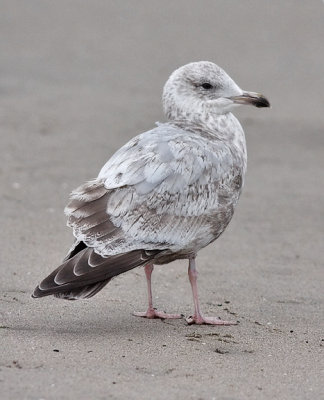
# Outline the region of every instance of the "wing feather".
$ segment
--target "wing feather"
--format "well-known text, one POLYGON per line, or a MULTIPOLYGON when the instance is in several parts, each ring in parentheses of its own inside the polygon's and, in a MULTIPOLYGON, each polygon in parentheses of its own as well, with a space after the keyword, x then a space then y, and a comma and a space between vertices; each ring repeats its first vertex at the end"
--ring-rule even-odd
POLYGON ((216 229, 210 216, 224 211, 224 203, 234 203, 240 192, 230 185, 236 172, 231 151, 220 141, 211 143, 201 136, 167 125, 160 125, 159 127, 136 137, 115 153, 102 169, 97 179, 76 189, 71 195, 71 199, 65 210, 68 217, 68 225, 72 227, 76 238, 92 248, 103 257, 137 249, 158 250, 169 249, 176 251, 190 246, 198 240, 210 241, 216 229), (218 193, 223 193, 221 200, 218 193))
POLYGON ((55 294, 62 298, 70 299, 91 297, 104 287, 113 277, 139 266, 143 265, 151 260, 158 252, 148 253, 142 250, 139 250, 123 254, 107 257, 102 257, 95 253, 94 249, 88 248, 84 248, 78 253, 64 262, 38 285, 33 293, 33 297, 40 297, 55 294))

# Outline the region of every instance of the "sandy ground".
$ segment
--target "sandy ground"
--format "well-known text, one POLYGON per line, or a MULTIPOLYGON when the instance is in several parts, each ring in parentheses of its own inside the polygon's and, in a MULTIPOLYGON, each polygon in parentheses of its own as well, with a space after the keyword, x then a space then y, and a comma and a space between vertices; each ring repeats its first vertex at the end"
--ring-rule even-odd
MULTIPOLYGON (((233 1, 87 1, 2 0, 0 16, 0 55, 1 199, 0 390, 2 399, 208 399, 233 400, 258 399, 324 399, 323 379, 323 242, 324 92, 323 69, 324 5, 322 1, 233 1), (145 271, 139 269, 118 277, 92 300, 79 302, 66 302, 51 298, 34 300, 29 297, 36 284, 60 262, 72 241, 71 231, 66 226, 63 211, 69 191, 97 174, 99 169, 112 153, 134 135, 152 127, 155 120, 163 120, 160 102, 161 88, 171 71, 184 63, 202 59, 214 61, 223 66, 244 89, 261 92, 267 95, 273 106, 271 110, 241 109, 238 114, 247 134, 249 163, 246 186, 234 219, 226 232, 217 242, 201 252, 198 259, 202 308, 208 314, 238 320, 239 325, 231 327, 187 326, 184 320, 165 322, 135 318, 130 312, 146 308, 145 271)), ((154 273, 154 298, 156 306, 168 311, 191 315, 192 303, 185 262, 175 262, 167 266, 157 267, 154 273)))

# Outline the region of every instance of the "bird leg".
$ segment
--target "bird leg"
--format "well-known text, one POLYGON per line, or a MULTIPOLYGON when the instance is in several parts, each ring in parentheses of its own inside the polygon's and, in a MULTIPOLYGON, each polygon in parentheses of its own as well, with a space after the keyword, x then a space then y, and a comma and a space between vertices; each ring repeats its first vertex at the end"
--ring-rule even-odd
POLYGON ((136 316, 148 318, 153 319, 153 318, 168 319, 174 319, 181 318, 183 317, 179 314, 168 314, 164 312, 158 311, 157 310, 153 308, 152 295, 151 282, 151 278, 152 272, 154 267, 153 264, 147 264, 145 267, 145 271, 147 283, 148 295, 148 308, 146 312, 133 312, 133 315, 136 316))
POLYGON ((189 265, 188 272, 189 278, 191 285, 194 303, 194 309, 195 307, 194 315, 185 319, 189 325, 194 324, 198 324, 198 325, 202 324, 219 325, 236 325, 236 322, 224 321, 216 317, 205 317, 201 314, 199 304, 198 294, 197 281, 197 275, 198 275, 195 264, 195 258, 189 258, 189 265))

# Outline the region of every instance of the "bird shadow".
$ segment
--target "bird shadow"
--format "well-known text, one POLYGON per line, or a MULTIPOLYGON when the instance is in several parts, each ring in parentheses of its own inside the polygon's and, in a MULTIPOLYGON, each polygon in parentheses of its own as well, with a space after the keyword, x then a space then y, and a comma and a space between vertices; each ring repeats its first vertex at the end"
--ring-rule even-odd
POLYGON ((87 319, 64 319, 48 321, 48 319, 42 319, 42 318, 24 323, 9 324, 5 326, 6 330, 13 332, 22 332, 26 333, 30 332, 34 336, 69 336, 73 337, 82 335, 84 337, 88 336, 92 338, 95 337, 108 336, 111 338, 115 337, 120 339, 124 336, 133 338, 134 340, 143 338, 143 334, 146 334, 159 336, 186 326, 184 320, 165 321, 157 319, 147 319, 125 314, 116 318, 117 317, 104 318, 94 317, 87 319))

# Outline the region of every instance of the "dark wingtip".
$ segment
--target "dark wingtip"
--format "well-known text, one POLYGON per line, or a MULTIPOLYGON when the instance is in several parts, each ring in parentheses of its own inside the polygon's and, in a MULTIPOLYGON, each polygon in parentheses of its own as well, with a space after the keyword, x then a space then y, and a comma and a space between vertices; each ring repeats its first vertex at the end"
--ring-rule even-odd
POLYGON ((39 298, 44 296, 44 292, 42 292, 39 287, 40 286, 37 286, 31 296, 33 298, 39 298))

